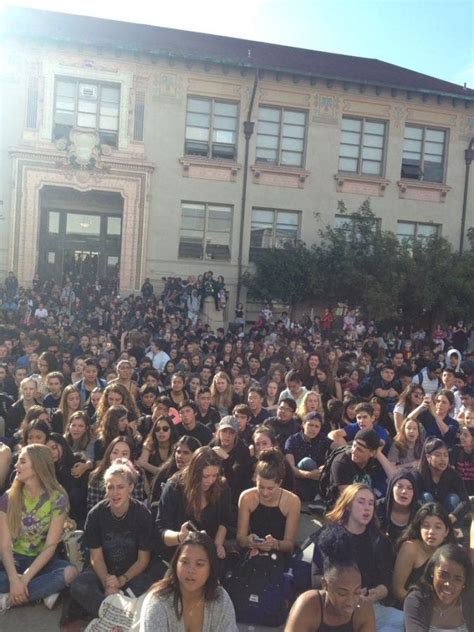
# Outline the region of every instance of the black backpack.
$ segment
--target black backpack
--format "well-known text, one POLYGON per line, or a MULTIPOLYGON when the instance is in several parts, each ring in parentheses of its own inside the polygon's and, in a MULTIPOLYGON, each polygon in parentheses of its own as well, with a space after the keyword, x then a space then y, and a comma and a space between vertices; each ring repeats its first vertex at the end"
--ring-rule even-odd
POLYGON ((331 483, 331 470, 332 464, 336 456, 346 452, 350 452, 351 448, 350 446, 344 445, 335 449, 328 455, 319 480, 319 493, 321 497, 325 502, 327 508, 331 507, 335 499, 337 486, 332 484, 331 483))

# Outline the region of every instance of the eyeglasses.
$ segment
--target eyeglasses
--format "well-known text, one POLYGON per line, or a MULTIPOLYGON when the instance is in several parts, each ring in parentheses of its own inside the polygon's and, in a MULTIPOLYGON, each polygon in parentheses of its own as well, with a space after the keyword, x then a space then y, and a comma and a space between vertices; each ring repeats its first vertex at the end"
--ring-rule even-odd
POLYGON ((162 431, 164 432, 168 432, 170 431, 170 427, 168 426, 157 426, 156 428, 156 432, 162 431))

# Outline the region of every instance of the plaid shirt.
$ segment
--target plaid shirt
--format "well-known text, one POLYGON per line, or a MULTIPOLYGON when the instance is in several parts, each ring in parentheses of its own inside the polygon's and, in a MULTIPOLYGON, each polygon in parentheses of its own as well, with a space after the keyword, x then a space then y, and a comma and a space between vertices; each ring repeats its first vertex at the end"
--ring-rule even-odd
MULTIPOLYGON (((105 498, 105 487, 103 478, 96 478, 89 482, 87 496, 87 513, 99 502, 105 498)), ((135 468, 139 474, 138 482, 135 484, 132 496, 136 500, 142 502, 146 501, 146 495, 145 491, 143 474, 142 470, 135 466, 135 468)))

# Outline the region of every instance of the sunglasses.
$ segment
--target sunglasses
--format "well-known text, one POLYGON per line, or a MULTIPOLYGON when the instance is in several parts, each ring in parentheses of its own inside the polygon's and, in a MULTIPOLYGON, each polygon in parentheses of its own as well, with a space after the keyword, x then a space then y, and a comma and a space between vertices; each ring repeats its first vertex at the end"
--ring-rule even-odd
POLYGON ((157 426, 155 430, 157 432, 161 431, 165 432, 169 432, 170 431, 170 427, 168 426, 157 426))

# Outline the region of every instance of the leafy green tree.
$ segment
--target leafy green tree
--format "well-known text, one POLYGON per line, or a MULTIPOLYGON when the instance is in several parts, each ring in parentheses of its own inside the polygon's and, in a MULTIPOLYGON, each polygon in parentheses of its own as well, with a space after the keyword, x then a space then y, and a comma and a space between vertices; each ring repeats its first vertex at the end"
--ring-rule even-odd
POLYGON ((315 265, 315 258, 313 250, 307 248, 303 242, 297 242, 293 244, 289 244, 283 249, 263 249, 257 256, 255 273, 246 272, 243 276, 243 283, 248 289, 250 297, 259 300, 266 301, 275 300, 287 303, 293 308, 297 303, 313 297, 317 294, 316 280, 317 272, 315 265))

